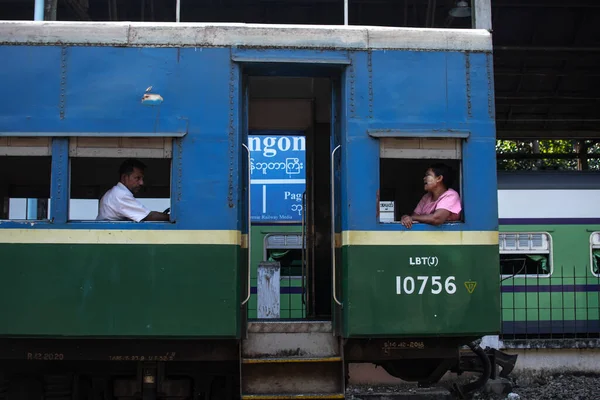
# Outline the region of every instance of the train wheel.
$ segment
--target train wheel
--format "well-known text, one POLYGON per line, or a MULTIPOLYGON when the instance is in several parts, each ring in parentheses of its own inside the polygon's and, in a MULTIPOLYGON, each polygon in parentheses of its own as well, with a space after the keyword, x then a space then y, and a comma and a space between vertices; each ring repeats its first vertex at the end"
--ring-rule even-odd
POLYGON ((409 360, 399 360, 386 362, 381 365, 390 375, 409 382, 417 382, 427 384, 432 384, 438 382, 439 380, 447 371, 446 365, 449 365, 447 360, 443 359, 413 359, 409 360))
POLYGON ((239 395, 239 384, 237 384, 237 381, 234 376, 231 376, 218 376, 213 379, 210 385, 210 392, 208 396, 207 395, 207 400, 231 400, 236 399, 239 395))
POLYGON ((22 378, 17 378, 9 382, 7 387, 5 400, 44 400, 44 385, 40 380, 29 377, 24 377, 22 378))

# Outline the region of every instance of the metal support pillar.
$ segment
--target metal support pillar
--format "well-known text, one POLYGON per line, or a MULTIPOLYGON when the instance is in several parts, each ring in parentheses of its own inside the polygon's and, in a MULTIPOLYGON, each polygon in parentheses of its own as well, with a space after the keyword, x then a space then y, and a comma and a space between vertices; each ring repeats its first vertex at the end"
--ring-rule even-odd
POLYGON ((49 21, 56 21, 57 19, 57 6, 58 0, 46 0, 46 3, 44 7, 44 20, 49 21))
POLYGON ((40 21, 44 20, 44 0, 35 0, 34 15, 34 20, 36 21, 40 21))
POLYGON ((180 6, 181 0, 176 0, 176 22, 180 22, 180 6))
POLYGON ((349 0, 344 0, 344 25, 348 25, 348 14, 349 0))
POLYGON ((492 12, 491 4, 491 0, 472 0, 472 27, 475 29, 484 29, 490 31, 492 30, 492 20, 491 16, 492 12))
POLYGON ((588 170, 589 168, 587 153, 588 153, 588 146, 585 140, 578 140, 576 146, 578 154, 578 170, 588 170))

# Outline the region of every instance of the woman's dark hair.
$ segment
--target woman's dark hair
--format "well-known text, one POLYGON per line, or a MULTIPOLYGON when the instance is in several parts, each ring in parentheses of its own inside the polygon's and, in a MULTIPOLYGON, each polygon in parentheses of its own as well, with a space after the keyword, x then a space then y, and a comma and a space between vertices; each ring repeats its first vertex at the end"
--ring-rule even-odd
POLYGON ((432 165, 431 164, 430 168, 435 174, 437 176, 443 176, 442 181, 446 188, 450 188, 454 181, 453 173, 451 167, 445 164, 441 163, 436 163, 432 165))

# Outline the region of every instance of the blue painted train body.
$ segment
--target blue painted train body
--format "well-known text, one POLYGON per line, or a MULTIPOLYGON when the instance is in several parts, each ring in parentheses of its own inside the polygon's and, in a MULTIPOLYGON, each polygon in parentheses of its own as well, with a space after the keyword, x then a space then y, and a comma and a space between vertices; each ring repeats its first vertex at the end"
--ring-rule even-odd
MULTIPOLYGON (((3 102, 0 130, 16 136, 30 134, 60 138, 67 136, 176 136, 183 136, 173 149, 172 208, 175 224, 119 225, 119 229, 168 229, 239 230, 239 213, 238 174, 241 151, 239 136, 239 71, 231 63, 230 50, 221 48, 187 49, 56 46, 5 46, 1 48, 3 60, 7 60, 0 71, 7 95, 3 102), (141 101, 148 87, 165 99, 159 106, 145 106, 141 101), (26 84, 18 77, 26 77, 26 84)), ((55 139, 52 151, 55 156, 59 155, 63 164, 56 167, 68 168, 68 143, 66 139, 55 139)), ((56 201, 56 209, 52 212, 53 228, 66 228, 67 210, 56 201)), ((68 198, 66 185, 53 185, 52 198, 68 198)), ((89 225, 77 224, 76 229, 90 229, 89 225)), ((108 224, 102 228, 110 229, 115 227, 108 224)), ((55 157, 52 162, 62 162, 55 157)), ((101 227, 94 223, 93 229, 101 227)))
MULTIPOLYGON (((315 69, 325 75, 333 66, 342 71, 343 112, 342 127, 344 147, 341 152, 344 174, 341 178, 343 203, 374 212, 372 195, 377 189, 379 143, 366 133, 394 137, 470 137, 464 143, 463 175, 464 182, 487 182, 482 190, 464 189, 464 208, 469 210, 469 216, 463 224, 444 227, 449 230, 484 231, 497 229, 497 214, 489 211, 496 209, 494 149, 491 143, 495 142, 491 39, 477 31, 464 47, 443 42, 449 34, 439 31, 439 43, 411 39, 405 50, 402 39, 395 39, 382 48, 360 49, 362 43, 338 44, 334 39, 287 45, 265 43, 266 49, 237 49, 233 42, 221 46, 186 43, 184 47, 161 48, 150 40, 127 45, 112 39, 103 44, 102 35, 86 46, 88 39, 70 38, 72 45, 64 45, 41 36, 29 41, 9 32, 20 27, 3 26, 4 45, 0 50, 5 61, 0 71, 4 85, 0 131, 6 136, 83 136, 182 137, 173 150, 173 211, 178 229, 240 229, 240 166, 242 151, 242 70, 255 68, 268 75, 273 61, 282 74, 306 74, 315 69), (165 99, 158 105, 144 105, 141 101, 148 88, 165 99), (339 46, 340 50, 302 50, 303 46, 320 47, 339 46), (17 77, 27 76, 26 85, 17 77)), ((343 213, 342 230, 400 230, 399 225, 380 225, 371 213, 343 213)), ((57 139, 54 150, 67 159, 67 148, 57 139)), ((55 222, 66 221, 65 209, 53 212, 55 222)), ((436 230, 422 224, 417 230, 436 230)), ((53 187, 53 196, 65 187, 53 187)), ((419 33, 424 39, 429 33, 425 30, 419 33)))
MULTIPOLYGON (((18 180, 32 177, 17 174, 17 184, 1 182, 0 194, 12 201, 15 197, 49 198, 47 213, 34 220, 0 217, 0 246, 12 255, 0 265, 0 276, 21 294, 2 299, 1 307, 22 303, 24 310, 36 310, 31 300, 64 290, 64 295, 48 299, 68 329, 54 336, 36 317, 25 322, 13 313, 5 319, 0 335, 11 340, 16 337, 154 338, 160 342, 172 338, 202 340, 215 348, 202 347, 177 355, 184 361, 238 360, 246 333, 265 333, 246 321, 251 288, 261 284, 249 251, 254 233, 250 207, 257 164, 250 157, 248 132, 306 136, 306 159, 295 161, 279 179, 290 179, 302 160, 307 167, 305 195, 308 209, 301 222, 307 271, 302 264, 302 289, 311 317, 322 325, 294 325, 296 329, 325 329, 329 337, 355 340, 338 347, 349 356, 344 361, 381 363, 399 376, 436 381, 449 369, 459 370, 458 347, 500 329, 499 281, 497 271, 498 222, 495 159, 494 99, 491 34, 483 30, 468 30, 194 24, 0 22, 0 79, 4 84, 0 103, 0 161, 8 163, 14 155, 25 158, 29 147, 51 160, 48 194, 33 178, 28 187, 19 189, 18 180), (117 179, 114 160, 126 157, 146 158, 155 166, 169 164, 162 178, 148 174, 149 189, 170 200, 170 222, 140 223, 70 219, 71 198, 94 200, 117 179), (437 226, 417 223, 410 231, 398 222, 402 212, 410 212, 422 194, 423 170, 436 159, 454 164, 464 212, 461 221, 437 226), (48 245, 63 246, 72 275, 47 283, 46 292, 34 294, 14 268, 21 258, 28 260, 26 268, 39 269, 24 246, 48 245), (95 266, 77 265, 76 250, 82 246, 114 271, 133 267, 140 275, 106 277, 106 285, 76 287, 78 282, 89 282, 100 272, 95 266), (314 94, 314 104, 294 103, 295 95, 284 86, 288 78, 313 80, 302 88, 322 85, 325 95, 314 94), (151 288, 164 283, 169 286, 137 313, 113 303, 131 293, 158 293, 151 288), (96 308, 81 315, 82 308, 62 307, 59 299, 82 297, 96 308), (381 221, 381 203, 389 199, 397 205, 393 222, 381 221), (401 374, 414 368, 403 363, 406 357, 427 360, 415 376, 401 374), (414 270, 413 257, 434 260, 429 269, 414 270), (388 350, 398 340, 409 340, 421 353, 398 342, 398 354, 388 350), (268 108, 261 110, 262 93, 274 93, 268 108), (75 170, 75 164, 87 166, 90 179, 75 170), (169 265, 168 253, 176 255, 177 265, 169 265), (157 323, 167 314, 175 324, 157 323), (180 276, 169 276, 168 271, 177 266, 180 276), (93 312, 106 318, 88 322, 93 312)), ((46 266, 63 274, 60 264, 46 266)))

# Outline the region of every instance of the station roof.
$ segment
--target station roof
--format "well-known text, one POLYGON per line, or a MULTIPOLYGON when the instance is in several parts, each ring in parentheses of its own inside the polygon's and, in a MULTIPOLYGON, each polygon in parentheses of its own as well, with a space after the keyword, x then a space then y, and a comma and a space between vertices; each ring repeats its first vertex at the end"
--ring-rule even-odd
MULTIPOLYGON (((596 0, 491 0, 494 53, 497 134, 500 139, 564 138, 600 139, 600 2, 596 0)), ((181 0, 181 21, 313 24, 343 24, 343 0, 181 0)), ((453 18, 449 11, 456 6, 457 0, 349 0, 349 24, 356 25, 467 28, 471 26, 471 18, 453 18)), ((45 0, 57 2, 56 20, 128 21, 174 21, 176 0, 45 0)), ((34 0, 0 0, 0 14, 5 19, 33 19, 34 0)))
POLYGON ((600 138, 600 2, 593 0, 492 0, 497 133, 500 138, 564 138, 568 137, 587 138, 600 138))

